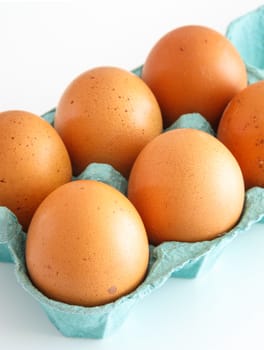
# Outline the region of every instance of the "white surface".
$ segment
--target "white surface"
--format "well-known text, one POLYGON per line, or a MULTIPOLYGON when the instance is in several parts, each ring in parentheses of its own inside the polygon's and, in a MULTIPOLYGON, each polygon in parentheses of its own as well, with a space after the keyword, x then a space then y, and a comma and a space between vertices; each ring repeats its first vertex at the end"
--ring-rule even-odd
MULTIPOLYGON (((256 8, 262 2, 252 0, 190 1, 164 0, 154 1, 103 1, 98 0, 82 2, 48 2, 44 3, 0 2, 0 110, 15 109, 22 109, 41 114, 55 106, 66 85, 77 75, 87 69, 100 65, 116 65, 130 70, 143 63, 146 56, 153 44, 166 32, 180 25, 194 23, 207 25, 224 33, 227 24, 236 17, 256 8)), ((244 234, 227 247, 210 272, 195 280, 171 279, 161 288, 135 306, 122 327, 112 336, 103 340, 77 339, 65 338, 54 328, 38 305, 16 282, 11 264, 0 264, 0 339, 1 349, 7 350, 18 349, 109 349, 178 349, 185 350, 260 349, 264 349, 263 330, 264 302, 264 226, 258 225, 244 234)))

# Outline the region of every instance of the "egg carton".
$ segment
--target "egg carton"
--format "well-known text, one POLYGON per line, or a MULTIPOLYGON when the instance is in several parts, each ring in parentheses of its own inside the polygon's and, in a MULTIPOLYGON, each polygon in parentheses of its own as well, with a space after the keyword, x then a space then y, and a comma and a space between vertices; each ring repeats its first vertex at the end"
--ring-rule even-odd
MULTIPOLYGON (((149 245, 150 257, 147 275, 143 282, 131 293, 105 305, 92 307, 87 307, 72 305, 52 300, 41 293, 32 283, 27 272, 25 261, 25 247, 26 235, 14 214, 5 207, 0 207, 0 262, 13 262, 15 272, 18 282, 32 297, 36 299, 56 328, 64 335, 69 337, 102 338, 108 336, 121 326, 128 315, 131 308, 139 301, 161 286, 170 278, 194 278, 210 269, 221 252, 229 244, 239 235, 250 229, 256 223, 264 221, 264 188, 255 187, 248 190, 245 195, 245 205, 239 221, 232 229, 221 236, 212 240, 192 243, 178 242, 165 242, 157 246, 149 245)), ((264 6, 233 21, 228 27, 226 35, 238 49, 246 64, 249 84, 264 78, 261 56, 264 64, 264 47, 259 46, 264 31, 262 19, 264 15, 264 6)), ((126 195, 128 181, 110 165, 92 163, 77 177, 73 177, 73 181, 79 179, 92 179, 104 182, 116 188, 126 195)), ((163 131, 176 128, 195 128, 213 134, 214 132, 210 125, 201 115, 195 113, 182 116, 169 128, 163 131)), ((55 108, 42 116, 53 126, 55 110, 55 108)), ((137 76, 141 76, 142 66, 133 71, 137 76)))
POLYGON ((244 15, 237 18, 231 22, 227 28, 226 32, 226 36, 233 44, 237 49, 246 65, 248 77, 248 81, 250 84, 264 79, 264 10, 264 6, 261 6, 256 9, 244 15))

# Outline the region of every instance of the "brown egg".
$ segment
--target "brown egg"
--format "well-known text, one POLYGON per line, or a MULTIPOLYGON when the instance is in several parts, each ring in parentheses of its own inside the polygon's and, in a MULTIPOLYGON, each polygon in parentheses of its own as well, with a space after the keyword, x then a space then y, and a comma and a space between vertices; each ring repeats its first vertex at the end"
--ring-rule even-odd
POLYGON ((26 262, 29 274, 36 287, 50 298, 70 304, 89 306, 101 305, 112 301, 134 290, 144 278, 148 265, 149 252, 147 236, 142 220, 131 202, 120 192, 112 187, 103 183, 91 180, 78 180, 62 186, 49 195, 40 205, 33 218, 29 228, 26 244, 26 262))
POLYGON ((142 78, 147 83, 154 93, 159 103, 163 116, 165 126, 168 126, 183 114, 197 112, 202 114, 215 128, 224 109, 233 96, 247 85, 247 76, 245 66, 238 52, 228 39, 221 34, 209 28, 195 25, 190 25, 177 28, 163 36, 154 46, 150 52, 143 67, 142 78))
POLYGON ((217 135, 220 140, 227 146, 236 158, 240 166, 244 176, 245 184, 247 189, 254 186, 259 186, 264 187, 264 81, 260 81, 249 86, 235 96, 228 105, 224 112, 219 125, 217 135))
POLYGON ((53 127, 41 118, 31 113, 23 111, 8 111, 0 113, 0 205, 5 206, 14 212, 25 231, 26 230, 34 212, 42 200, 52 191, 59 186, 71 180, 71 163, 66 149, 61 139, 53 127))
POLYGON ((241 170, 236 160, 228 149, 216 138, 204 132, 193 129, 176 129, 162 134, 150 142, 141 152, 135 162, 129 178, 128 197, 136 207, 144 222, 150 242, 158 244, 165 241, 187 241, 191 242, 205 240, 210 240, 222 234, 233 227, 240 217, 243 208, 244 198, 244 185, 241 170))
POLYGON ((136 157, 145 144, 162 131, 162 122, 161 113, 157 102, 153 94, 146 84, 137 76, 120 68, 110 67, 98 67, 85 72, 79 76, 67 87, 58 104, 55 117, 55 127, 65 143, 70 155, 75 175, 79 174, 90 162, 109 163, 126 177, 136 157))

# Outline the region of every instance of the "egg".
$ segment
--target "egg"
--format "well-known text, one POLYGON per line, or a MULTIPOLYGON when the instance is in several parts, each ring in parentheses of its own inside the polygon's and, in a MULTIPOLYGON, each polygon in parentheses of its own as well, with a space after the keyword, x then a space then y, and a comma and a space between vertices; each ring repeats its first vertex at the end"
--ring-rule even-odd
POLYGON ((64 144, 55 129, 40 117, 27 111, 11 110, 0 113, 0 205, 9 208, 17 217, 24 230, 26 231, 34 212, 42 200, 52 191, 59 186, 71 180, 72 174, 70 159, 64 144))
POLYGON ((26 243, 26 263, 30 278, 35 286, 48 297, 55 300, 74 305, 89 306, 103 305, 131 292, 137 287, 144 278, 148 267, 149 251, 148 241, 144 225, 138 213, 130 201, 120 192, 109 185, 93 180, 77 180, 61 186, 45 198, 35 213, 28 231, 26 243))
POLYGON ((172 124, 177 118, 183 114, 196 112, 202 114, 212 125, 215 128, 224 109, 233 96, 247 85, 247 77, 245 65, 240 56, 237 50, 230 41, 221 34, 210 28, 197 25, 187 25, 175 29, 165 34, 162 38, 158 40, 149 53, 144 64, 142 74, 142 78, 152 90, 157 99, 161 109, 165 126, 172 124))
POLYGON ((246 187, 247 189, 254 186, 259 186, 264 187, 264 97, 264 81, 260 81, 249 86, 235 96, 233 98, 226 108, 220 121, 217 133, 217 137, 227 146, 236 158, 242 170, 246 187))
POLYGON ((164 133, 158 136, 153 140, 141 151, 134 164, 130 175, 128 187, 128 197, 137 209, 145 225, 150 242, 156 245, 166 241, 179 241, 192 242, 212 239, 223 234, 234 226, 239 219, 243 209, 245 192, 242 172, 236 160, 232 154, 218 139, 202 131, 194 129, 176 129, 164 133))
POLYGON ((137 76, 123 69, 115 67, 97 67, 83 73, 74 79, 65 90, 58 104, 55 116, 55 127, 65 143, 71 158, 74 174, 76 175, 83 171, 87 165, 93 162, 110 164, 123 175, 127 177, 136 157, 145 144, 162 131, 162 119, 160 109, 155 97, 147 85, 137 76))

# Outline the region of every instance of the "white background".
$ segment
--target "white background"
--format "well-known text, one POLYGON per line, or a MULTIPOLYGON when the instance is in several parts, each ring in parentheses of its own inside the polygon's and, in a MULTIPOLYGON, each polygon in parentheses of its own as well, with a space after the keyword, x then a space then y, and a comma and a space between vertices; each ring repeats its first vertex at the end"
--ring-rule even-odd
MULTIPOLYGON (((204 24, 224 33, 227 25, 231 20, 261 5, 261 1, 247 0, 195 1, 188 0, 108 1, 96 0, 83 2, 74 1, 42 2, 0 2, 0 110, 15 109, 22 109, 41 114, 54 107, 67 84, 77 75, 90 68, 101 65, 114 65, 130 70, 142 64, 153 44, 168 31, 183 24, 204 24)), ((182 350, 263 349, 264 289, 264 226, 256 225, 249 232, 245 233, 226 248, 213 267, 207 274, 193 280, 170 279, 163 287, 144 299, 133 308, 122 327, 110 337, 103 340, 79 339, 65 338, 57 331, 37 304, 17 283, 14 276, 12 264, 0 264, 0 342, 2 350, 23 349, 110 349, 178 349, 182 350)))

